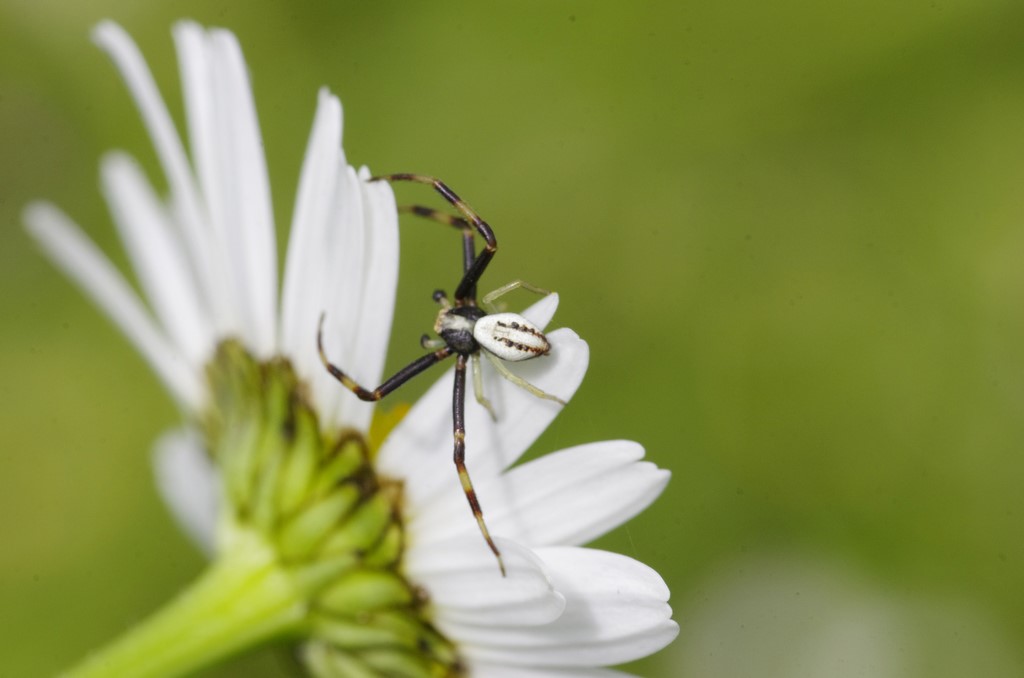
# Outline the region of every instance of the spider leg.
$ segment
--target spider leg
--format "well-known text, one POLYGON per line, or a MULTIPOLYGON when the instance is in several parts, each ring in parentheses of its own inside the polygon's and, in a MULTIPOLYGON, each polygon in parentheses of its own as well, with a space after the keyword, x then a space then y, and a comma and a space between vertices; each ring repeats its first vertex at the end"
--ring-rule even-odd
POLYGON ((427 206, 417 205, 407 205, 398 208, 399 212, 410 213, 431 220, 454 227, 462 232, 463 242, 463 267, 464 273, 469 270, 476 256, 475 252, 474 233, 473 226, 465 219, 427 206))
POLYGON ((501 376, 539 398, 553 401, 563 405, 568 404, 564 400, 546 392, 540 389, 524 379, 511 372, 498 357, 488 352, 484 351, 483 352, 501 376))
POLYGON ((482 373, 479 352, 472 354, 472 366, 473 374, 474 392, 477 402, 485 408, 489 413, 493 421, 497 421, 497 416, 490 401, 485 397, 483 388, 482 373))
POLYGON ((399 371, 375 389, 369 390, 361 386, 327 358, 322 341, 322 326, 326 314, 321 314, 317 337, 317 345, 320 358, 327 371, 363 401, 378 401, 412 378, 438 362, 452 355, 453 351, 446 346, 423 356, 417 359, 399 371))
POLYGON ((441 306, 442 310, 446 311, 450 310, 451 306, 446 294, 443 290, 438 289, 433 292, 432 295, 433 300, 441 306))
POLYGON ((464 218, 444 212, 428 206, 414 204, 412 205, 405 205, 397 207, 400 213, 409 213, 444 224, 448 225, 463 231, 473 231, 473 226, 464 218))
POLYGON ((408 181, 432 185, 436 191, 458 210, 475 228, 485 241, 485 247, 472 261, 455 292, 456 302, 475 302, 474 295, 476 285, 497 250, 497 242, 493 230, 477 213, 443 182, 437 178, 421 175, 403 173, 371 177, 371 181, 382 180, 391 181, 408 181))
POLYGON ((507 575, 501 555, 492 538, 485 524, 482 511, 465 464, 465 432, 464 415, 465 403, 466 363, 467 359, 465 355, 460 354, 457 358, 454 377, 453 403, 454 462, 457 469, 460 481, 466 497, 483 537, 496 557, 503 577, 507 575))
POLYGON ((432 338, 426 334, 422 334, 420 340, 420 344, 422 348, 429 350, 435 350, 447 346, 443 339, 437 338, 432 338))
POLYGON ((497 313, 499 309, 493 302, 498 298, 510 292, 520 288, 544 296, 551 294, 550 291, 533 285, 520 279, 517 279, 492 291, 483 297, 481 304, 492 313, 497 313))

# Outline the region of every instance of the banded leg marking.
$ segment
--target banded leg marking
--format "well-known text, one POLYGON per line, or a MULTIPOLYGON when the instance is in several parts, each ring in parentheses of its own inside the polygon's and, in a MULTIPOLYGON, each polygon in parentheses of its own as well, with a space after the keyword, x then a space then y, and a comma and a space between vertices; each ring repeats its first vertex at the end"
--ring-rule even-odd
POLYGON ((317 336, 317 346, 320 358, 327 371, 362 400, 367 401, 377 401, 393 391, 410 379, 435 364, 448 357, 454 352, 447 346, 422 356, 400 370, 375 389, 371 390, 364 388, 329 360, 324 349, 322 339, 325 314, 321 314, 317 336))
MULTIPOLYGON (((464 218, 457 216, 423 205, 410 205, 398 207, 399 212, 409 213, 459 229, 462 233, 463 251, 463 273, 468 272, 476 256, 475 249, 473 226, 464 218)), ((471 296, 475 296, 474 289, 471 296)))
POLYGON ((507 576, 502 556, 490 534, 483 517, 483 513, 465 463, 465 430, 464 419, 466 368, 466 356, 459 355, 456 362, 454 380, 453 415, 454 451, 453 456, 463 490, 481 532, 485 540, 497 559, 502 576, 507 576))
POLYGON ((465 272, 463 278, 455 292, 456 302, 474 301, 473 289, 497 250, 497 242, 492 228, 464 201, 449 187, 439 179, 423 175, 401 173, 371 177, 370 181, 386 180, 390 182, 406 181, 430 185, 468 220, 485 240, 485 247, 473 261, 471 266, 465 272))

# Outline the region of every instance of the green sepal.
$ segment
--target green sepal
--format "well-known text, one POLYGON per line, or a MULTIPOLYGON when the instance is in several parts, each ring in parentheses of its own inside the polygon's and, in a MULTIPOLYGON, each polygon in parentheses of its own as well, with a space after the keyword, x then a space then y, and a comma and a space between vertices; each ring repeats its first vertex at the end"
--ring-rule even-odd
POLYGON ((361 569, 348 572, 336 580, 320 594, 317 601, 319 606, 328 612, 341 616, 351 616, 376 610, 410 605, 414 598, 413 593, 406 581, 396 573, 385 570, 361 569))
POLYGON ((386 534, 387 527, 395 517, 394 500, 390 492, 381 491, 365 502, 353 513, 345 523, 332 532, 323 546, 323 553, 328 554, 355 550, 366 553, 374 549, 386 534))
POLYGON ((383 537, 373 549, 365 555, 363 561, 365 565, 372 567, 386 568, 396 566, 399 562, 404 548, 404 536, 401 527, 397 523, 393 523, 387 527, 383 537))
POLYGON ((382 678, 376 670, 349 653, 341 651, 323 642, 314 641, 306 644, 301 655, 304 662, 316 678, 382 678))
POLYGON ((279 531, 278 542, 282 558, 289 561, 307 558, 314 552, 351 511, 361 498, 360 488, 350 484, 341 486, 332 494, 322 498, 308 506, 285 524, 279 531))
POLYGON ((282 515, 287 515, 298 509, 307 496, 316 471, 320 442, 320 438, 315 418, 305 409, 300 409, 295 416, 295 427, 293 443, 280 474, 280 483, 278 493, 277 504, 282 515))
POLYGON ((423 656, 416 651, 397 647, 391 647, 368 650, 360 654, 362 660, 368 665, 377 671, 379 675, 391 678, 433 678, 439 674, 432 671, 432 666, 437 666, 428 658, 423 656))

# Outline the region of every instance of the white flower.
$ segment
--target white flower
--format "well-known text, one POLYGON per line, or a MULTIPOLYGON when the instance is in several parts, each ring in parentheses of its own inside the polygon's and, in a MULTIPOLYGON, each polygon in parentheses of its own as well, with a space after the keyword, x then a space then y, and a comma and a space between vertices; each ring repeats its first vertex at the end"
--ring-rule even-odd
MULTIPOLYGON (((149 308, 74 224, 52 204, 36 203, 25 211, 30 230, 54 258, 123 329, 189 416, 198 418, 210 403, 203 371, 220 341, 237 338, 257 359, 285 356, 308 387, 322 427, 367 432, 374 410, 331 379, 320 365, 314 345, 318 315, 327 310, 327 352, 363 384, 379 384, 391 322, 398 261, 397 214, 388 184, 367 182, 369 171, 348 166, 341 148, 341 104, 322 90, 298 188, 280 297, 270 195, 260 136, 242 55, 233 34, 181 22, 174 30, 184 88, 191 154, 187 154, 139 51, 119 26, 103 23, 94 38, 113 57, 137 103, 167 178, 168 197, 160 198, 130 156, 113 152, 102 161, 103 187, 149 308)), ((608 441, 572 448, 511 468, 562 408, 559 404, 537 398, 485 369, 484 388, 499 416, 496 423, 471 398, 466 408, 467 461, 488 522, 502 550, 509 576, 502 578, 468 508, 452 463, 451 403, 452 373, 449 369, 388 435, 374 463, 380 475, 403 481, 404 575, 429 594, 428 617, 453 644, 473 675, 495 677, 622 675, 598 667, 631 661, 660 649, 677 635, 664 582, 654 571, 631 558, 579 546, 640 513, 664 489, 669 474, 642 460, 643 450, 636 442, 608 441)), ((187 530, 211 551, 221 498, 216 475, 198 434, 189 430, 167 435, 156 445, 160 489, 187 530)), ((546 391, 568 401, 582 380, 588 364, 588 345, 569 329, 550 332, 551 356, 515 365, 516 372, 546 391)), ((542 328, 553 316, 559 299, 552 294, 523 313, 542 328)))
POLYGON ((322 89, 298 188, 279 305, 276 244, 265 158, 244 62, 234 35, 224 30, 207 31, 187 21, 175 26, 192 154, 190 159, 137 47, 119 25, 104 21, 94 32, 94 40, 109 53, 126 81, 152 139, 167 180, 169 196, 161 200, 132 158, 118 151, 105 156, 101 169, 103 189, 152 314, 146 309, 122 277, 61 211, 46 202, 30 205, 25 214, 31 232, 66 271, 92 296, 129 337, 178 401, 189 413, 201 413, 206 402, 203 371, 218 342, 227 337, 240 338, 254 355, 264 359, 276 354, 289 356, 301 378, 311 384, 321 418, 328 425, 367 429, 373 405, 342 396, 335 382, 324 371, 313 348, 319 313, 330 310, 325 330, 332 351, 360 366, 362 377, 379 377, 385 358, 380 342, 390 331, 398 264, 397 218, 392 191, 385 182, 368 183, 369 171, 348 166, 341 148, 342 122, 340 101, 322 89))

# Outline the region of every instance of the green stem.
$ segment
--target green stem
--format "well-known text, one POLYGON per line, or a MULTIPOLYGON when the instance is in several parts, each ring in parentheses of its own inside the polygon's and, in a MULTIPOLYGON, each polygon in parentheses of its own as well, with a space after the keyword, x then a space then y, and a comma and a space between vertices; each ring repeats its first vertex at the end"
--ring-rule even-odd
POLYGON ((64 675, 68 678, 85 678, 121 676, 146 677, 176 676, 194 671, 248 647, 297 631, 306 616, 306 598, 296 586, 292 576, 276 562, 273 551, 253 532, 236 532, 231 546, 187 589, 162 609, 105 648, 92 654, 64 675))

